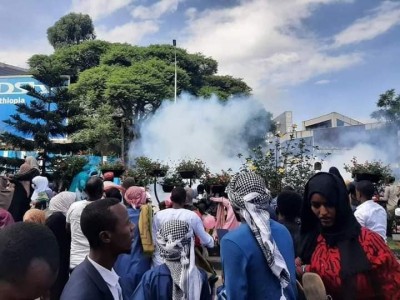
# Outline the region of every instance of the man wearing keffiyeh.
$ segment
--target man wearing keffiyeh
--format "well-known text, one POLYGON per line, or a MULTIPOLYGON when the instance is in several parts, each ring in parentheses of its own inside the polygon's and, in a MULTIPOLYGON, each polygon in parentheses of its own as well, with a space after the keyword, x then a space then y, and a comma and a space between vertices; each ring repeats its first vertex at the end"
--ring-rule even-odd
POLYGON ((143 276, 141 282, 130 299, 163 299, 186 300, 210 300, 211 296, 206 273, 195 266, 194 241, 194 236, 192 230, 187 222, 179 220, 171 220, 164 223, 158 231, 156 239, 157 245, 164 263, 146 272, 143 276))
POLYGON ((250 172, 242 172, 235 175, 227 186, 226 191, 233 207, 242 222, 238 228, 226 234, 221 241, 221 254, 224 278, 224 291, 228 299, 296 299, 297 295, 294 260, 294 250, 291 236, 285 227, 271 219, 267 210, 271 197, 263 179, 254 173, 250 172))

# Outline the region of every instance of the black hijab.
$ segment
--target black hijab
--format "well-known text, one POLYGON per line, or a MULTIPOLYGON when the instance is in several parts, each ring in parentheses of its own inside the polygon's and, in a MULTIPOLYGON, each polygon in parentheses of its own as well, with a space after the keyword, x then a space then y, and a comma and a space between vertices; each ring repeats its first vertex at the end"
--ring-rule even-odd
POLYGON ((361 227, 354 216, 350 206, 346 187, 342 179, 331 173, 320 172, 313 176, 307 183, 305 188, 303 205, 301 215, 301 228, 302 242, 300 250, 300 257, 305 264, 309 264, 313 253, 317 244, 317 238, 320 233, 324 237, 329 247, 338 247, 340 255, 340 275, 342 282, 343 299, 355 299, 355 275, 364 272, 371 270, 371 265, 367 258, 365 253, 359 242, 359 236, 361 232, 361 227), (311 208, 311 196, 316 193, 320 194, 326 198, 329 205, 335 207, 336 211, 336 216, 334 226, 327 228, 321 226, 320 221, 315 215, 311 208))

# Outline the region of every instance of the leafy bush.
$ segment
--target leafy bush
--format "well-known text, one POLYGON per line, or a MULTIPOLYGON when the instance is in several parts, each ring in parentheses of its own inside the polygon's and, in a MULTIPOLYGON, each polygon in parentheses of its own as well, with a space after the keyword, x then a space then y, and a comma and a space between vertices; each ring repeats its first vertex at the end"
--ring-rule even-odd
MULTIPOLYGON (((312 150, 318 150, 318 146, 308 146, 304 139, 295 140, 294 134, 290 134, 290 139, 282 145, 277 135, 275 142, 270 142, 267 149, 260 147, 254 148, 252 155, 246 158, 246 162, 242 165, 242 170, 252 171, 263 177, 267 185, 273 196, 279 194, 283 187, 288 185, 294 188, 298 193, 303 194, 305 185, 311 176, 315 175, 314 166, 314 162, 317 158, 312 152, 312 150)), ((324 158, 330 154, 329 153, 324 156, 324 158)))
POLYGON ((191 171, 195 172, 195 178, 199 178, 205 174, 208 170, 204 162, 199 159, 196 159, 192 160, 182 160, 178 163, 176 167, 176 171, 180 172, 191 171))
POLYGON ((352 157, 351 164, 344 164, 344 168, 347 172, 351 173, 354 178, 357 174, 368 174, 375 175, 379 177, 380 181, 384 181, 390 177, 392 176, 392 171, 389 165, 384 165, 382 161, 372 160, 374 161, 365 161, 364 163, 360 163, 358 162, 356 157, 352 157))

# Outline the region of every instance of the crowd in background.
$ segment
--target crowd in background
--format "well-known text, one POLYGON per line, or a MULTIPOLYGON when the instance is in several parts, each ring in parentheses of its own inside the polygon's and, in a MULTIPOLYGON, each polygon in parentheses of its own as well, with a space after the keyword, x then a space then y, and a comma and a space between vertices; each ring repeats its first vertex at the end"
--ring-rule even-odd
POLYGON ((289 186, 283 188, 281 193, 273 199, 263 178, 251 172, 240 172, 233 176, 224 193, 220 195, 209 195, 200 184, 197 189, 175 187, 168 198, 155 207, 146 187, 136 186, 133 178, 125 178, 120 185, 116 183, 111 172, 86 178, 83 195, 67 191, 55 193, 46 177, 40 175, 39 167, 34 157, 28 157, 15 176, 1 178, 0 211, 0 299, 110 299, 281 299, 400 299, 400 265, 386 243, 396 224, 396 211, 399 194, 394 179, 390 179, 383 193, 384 207, 375 201, 376 191, 374 184, 368 181, 346 183, 336 168, 315 174, 305 186, 303 196, 297 193, 289 186), (217 284, 219 277, 207 258, 212 249, 219 249, 222 263, 222 284, 217 284))

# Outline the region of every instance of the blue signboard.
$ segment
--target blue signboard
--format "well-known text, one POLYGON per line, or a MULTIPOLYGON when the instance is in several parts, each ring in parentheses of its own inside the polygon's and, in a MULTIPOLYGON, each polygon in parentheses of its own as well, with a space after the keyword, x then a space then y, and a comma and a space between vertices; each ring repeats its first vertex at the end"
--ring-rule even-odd
POLYGON ((18 134, 14 129, 3 122, 5 120, 10 118, 10 116, 17 113, 16 108, 16 104, 21 103, 29 104, 34 98, 27 95, 27 91, 21 88, 22 86, 27 85, 33 86, 37 91, 44 94, 48 93, 46 86, 31 76, 27 75, 28 76, 23 75, 19 76, 0 76, 0 131, 5 131, 13 133, 18 134))

